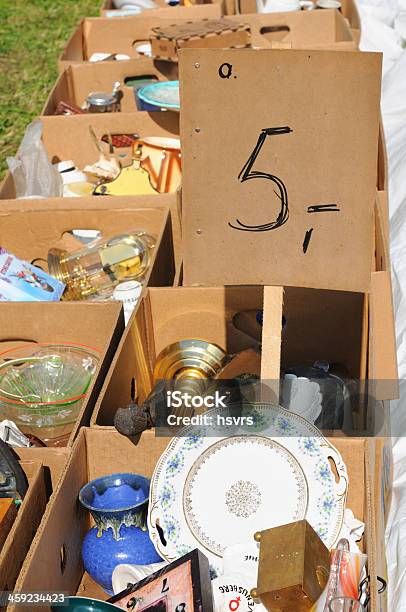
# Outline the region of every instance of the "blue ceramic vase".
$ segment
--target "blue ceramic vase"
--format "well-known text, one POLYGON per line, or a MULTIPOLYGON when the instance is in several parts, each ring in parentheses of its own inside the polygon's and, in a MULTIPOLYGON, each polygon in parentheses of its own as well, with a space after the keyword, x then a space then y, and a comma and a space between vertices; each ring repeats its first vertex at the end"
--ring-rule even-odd
POLYGON ((92 481, 84 486, 79 493, 79 499, 82 505, 90 511, 95 521, 96 526, 90 529, 84 539, 82 547, 82 558, 85 569, 92 578, 103 587, 108 594, 113 594, 112 587, 112 574, 115 567, 120 564, 139 564, 143 565, 155 563, 162 561, 155 549, 148 532, 146 522, 150 483, 149 479, 139 475, 131 474, 113 474, 92 481))

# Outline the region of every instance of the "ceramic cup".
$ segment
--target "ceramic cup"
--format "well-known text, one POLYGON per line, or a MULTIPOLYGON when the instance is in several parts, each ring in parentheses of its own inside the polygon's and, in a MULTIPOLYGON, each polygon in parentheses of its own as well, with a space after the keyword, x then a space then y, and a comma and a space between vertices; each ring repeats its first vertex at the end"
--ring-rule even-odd
POLYGON ((149 576, 167 565, 166 561, 161 563, 155 563, 147 565, 141 565, 119 564, 114 570, 112 576, 112 581, 113 591, 115 595, 121 592, 127 588, 129 584, 136 584, 145 578, 149 576))
POLYGON ((342 3, 338 0, 317 0, 316 5, 317 8, 322 9, 335 9, 340 10, 342 6, 342 3))
POLYGON ((300 1, 298 0, 257 0, 257 10, 259 13, 286 12, 297 11, 301 10, 300 1))

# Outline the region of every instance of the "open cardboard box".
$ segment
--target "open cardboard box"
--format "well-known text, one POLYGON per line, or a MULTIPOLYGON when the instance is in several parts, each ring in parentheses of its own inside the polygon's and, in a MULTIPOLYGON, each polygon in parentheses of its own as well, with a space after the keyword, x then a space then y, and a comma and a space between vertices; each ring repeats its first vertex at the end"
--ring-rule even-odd
MULTIPOLYGON (((156 11, 147 11, 144 15, 133 17, 125 17, 118 19, 101 18, 101 17, 83 19, 79 24, 68 41, 59 58, 58 65, 60 73, 71 64, 87 62, 94 53, 125 54, 134 60, 143 57, 133 49, 135 43, 148 42, 153 27, 160 25, 176 23, 183 23, 190 20, 189 9, 179 7, 178 15, 171 18, 174 8, 170 7, 166 9, 158 9, 161 11, 159 16, 151 14, 156 11)), ((196 10, 200 11, 199 18, 220 18, 220 7, 214 3, 197 7, 193 10, 196 17, 196 10)))
MULTIPOLYGON (((42 115, 53 115, 60 100, 81 107, 89 93, 96 91, 110 92, 115 81, 120 81, 123 94, 121 102, 121 112, 133 112, 137 110, 133 87, 126 86, 126 82, 135 78, 154 78, 158 80, 173 80, 178 78, 177 64, 164 61, 154 61, 150 58, 143 57, 126 61, 88 62, 81 64, 72 64, 60 75, 49 96, 42 111, 42 115)), ((242 21, 250 23, 252 45, 258 47, 270 47, 281 44, 291 44, 294 48, 311 47, 355 49, 356 45, 345 20, 338 11, 319 11, 278 15, 272 14, 263 14, 245 15, 242 21)), ((132 31, 127 55, 135 55, 132 50, 133 34, 132 31)), ((242 20, 241 16, 233 16, 232 21, 242 20)))
MULTIPOLYGON (((81 487, 92 479, 111 473, 132 472, 151 477, 156 463, 170 439, 155 437, 154 432, 143 432, 136 446, 109 427, 101 429, 83 428, 75 444, 66 469, 51 503, 48 507, 40 528, 34 540, 15 587, 17 592, 31 592, 40 591, 63 592, 89 597, 108 598, 101 588, 84 572, 81 560, 81 544, 85 534, 91 525, 89 514, 79 506, 78 494, 81 487)), ((376 577, 376 541, 374 508, 372 502, 372 475, 370 465, 370 441, 363 438, 353 439, 333 439, 332 443, 341 453, 349 474, 348 507, 352 509, 356 517, 365 522, 365 531, 361 546, 368 556, 368 572, 371 577, 371 610, 376 610, 377 600, 376 577)), ((27 608, 10 606, 9 611, 29 610, 27 608)))
POLYGON ((349 50, 357 50, 359 41, 357 34, 351 30, 346 20, 341 13, 335 10, 304 11, 281 13, 256 13, 254 8, 243 13, 228 17, 234 21, 250 24, 251 33, 251 43, 254 48, 277 48, 312 49, 349 50))
MULTIPOLYGON (((340 11, 338 11, 348 23, 350 28, 354 31, 354 35, 357 40, 360 38, 361 22, 356 4, 356 0, 341 0, 342 6, 340 11)), ((240 14, 244 17, 248 13, 257 13, 257 0, 225 0, 225 5, 226 13, 230 15, 236 14, 240 14)), ((298 11, 290 13, 300 16, 309 12, 308 11, 298 11)), ((325 8, 324 10, 310 11, 312 13, 326 12, 325 8)), ((331 8, 326 10, 331 11, 331 8)))
MULTIPOLYGON (((397 396, 397 374, 393 319, 386 314, 391 302, 391 290, 388 272, 379 272, 372 275, 374 280, 369 294, 293 287, 273 287, 245 286, 201 288, 151 288, 139 305, 123 335, 98 399, 91 420, 91 426, 112 425, 116 410, 129 404, 135 379, 138 399, 142 403, 152 389, 152 374, 156 358, 166 346, 181 339, 198 338, 217 344, 231 354, 256 345, 250 338, 235 328, 232 321, 235 314, 242 311, 264 309, 262 337, 261 378, 273 389, 274 397, 278 400, 280 369, 301 364, 311 366, 317 359, 340 365, 350 379, 374 381, 374 391, 379 401, 397 396), (288 322, 282 334, 282 313, 288 322), (379 336, 379 344, 375 339, 374 333, 379 336), (384 381, 381 386, 376 381, 384 381)), ((365 431, 365 416, 360 406, 358 413, 354 414, 358 431, 365 431)))
POLYGON ((74 64, 68 67, 58 78, 48 98, 42 111, 42 115, 54 115, 59 102, 64 101, 81 108, 85 102, 88 95, 92 92, 111 92, 114 82, 119 81, 121 85, 120 90, 123 95, 121 99, 121 112, 135 112, 137 109, 134 91, 134 87, 126 85, 129 80, 140 79, 153 79, 160 81, 177 79, 177 65, 169 62, 154 61, 150 58, 141 58, 136 60, 109 62, 89 62, 81 64, 74 64))
MULTIPOLYGON (((100 361, 77 420, 73 427, 67 446, 71 446, 80 426, 88 424, 95 403, 124 329, 124 324, 121 304, 114 302, 62 302, 58 303, 38 302, 27 303, 21 302, 1 302, 0 307, 0 353, 4 352, 26 343, 63 343, 67 342, 92 347, 100 352, 100 361)), ((55 484, 64 459, 60 457, 54 460, 55 448, 44 448, 37 452, 33 449, 20 449, 22 458, 44 461, 54 473, 52 477, 55 484), (49 463, 43 458, 49 454, 49 463)), ((10 355, 0 355, 1 362, 5 361, 10 355)))
MULTIPOLYGON (((179 138, 179 113, 165 112, 139 112, 137 113, 114 113, 88 114, 76 116, 63 116, 41 117, 43 129, 42 138, 49 160, 53 163, 60 161, 72 160, 79 169, 83 169, 85 165, 95 163, 99 158, 99 153, 89 131, 91 125, 99 141, 106 134, 137 134, 142 137, 155 136, 179 138)), ((15 199, 14 180, 9 172, 0 187, 0 200, 15 199)), ((129 161, 130 152, 125 149, 129 161)), ((108 152, 108 143, 103 144, 108 152)), ((121 160, 126 164, 126 157, 121 160)), ((156 198, 161 196, 157 193, 156 198)))
POLYGON ((100 198, 92 198, 92 206, 86 206, 85 198, 70 198, 69 204, 65 207, 63 199, 58 207, 52 208, 52 203, 41 209, 41 199, 37 203, 32 199, 30 209, 24 209, 20 201, 20 206, 10 209, 2 208, 0 212, 0 245, 18 257, 47 269, 47 258, 49 250, 54 247, 69 251, 84 247, 82 243, 70 233, 74 230, 96 230, 106 238, 136 229, 145 231, 156 238, 156 245, 152 252, 151 262, 144 279, 145 285, 151 284, 157 286, 172 285, 174 276, 174 266, 170 214, 167 207, 150 207, 146 206, 138 208, 133 206, 108 208, 108 202, 99 205, 100 198))
POLYGON ((29 460, 23 460, 20 464, 27 478, 28 484, 27 492, 15 518, 12 526, 0 551, 0 591, 12 591, 25 558, 42 519, 48 501, 47 496, 43 468, 40 462, 29 460))
MULTIPOLYGON (((132 228, 137 224, 146 223, 148 228, 159 237, 162 232, 161 245, 157 254, 159 264, 154 264, 151 270, 150 283, 160 285, 170 283, 173 275, 172 262, 173 255, 171 253, 173 243, 176 273, 179 277, 179 270, 181 266, 181 233, 178 194, 170 194, 135 196, 86 197, 80 198, 53 198, 41 200, 23 199, 4 200, 1 205, 1 213, 7 213, 25 211, 35 212, 39 210, 48 212, 51 216, 56 210, 75 211, 72 218, 81 224, 75 228, 69 221, 69 227, 63 227, 63 233, 69 229, 96 229, 111 233, 107 222, 115 210, 119 212, 114 227, 120 232, 125 230, 125 217, 121 217, 121 211, 125 211, 132 228), (167 208, 170 212, 170 218, 163 228, 159 226, 159 218, 163 224, 167 208), (134 221, 129 217, 134 210, 134 221), (107 217, 104 222, 104 215, 107 210, 107 217), (99 210, 101 212, 100 221, 98 215, 99 210), (150 214, 150 210, 158 212, 150 214)), ((17 228, 16 241, 16 248, 20 248, 21 235, 17 228)), ((71 219, 67 212, 65 220, 71 219)), ((70 238, 70 249, 73 243, 70 238)))
MULTIPOLYGON (((232 20, 251 25, 252 46, 266 47, 283 44, 296 48, 356 49, 358 45, 358 36, 352 32, 343 16, 337 11, 329 10, 259 14, 253 9, 246 14, 230 16, 232 20)), ((165 18, 171 15, 162 15, 163 19, 153 18, 152 11, 147 11, 141 16, 116 19, 96 18, 83 19, 65 47, 59 59, 59 70, 64 71, 69 64, 88 62, 93 53, 115 53, 124 54, 133 59, 138 59, 142 56, 134 49, 134 43, 148 42, 153 27, 198 19, 195 11, 219 10, 219 4, 206 4, 184 9, 186 17, 165 18)), ((218 15, 202 15, 215 19, 218 15)), ((110 60, 102 63, 114 63, 110 60)))
MULTIPOLYGON (((142 16, 150 16, 154 18, 167 18, 176 19, 181 16, 190 20, 204 18, 216 18, 221 16, 224 12, 223 0, 217 1, 209 1, 199 4, 193 4, 190 6, 179 5, 171 6, 164 0, 154 0, 158 8, 145 10, 142 16)), ((119 16, 118 12, 114 4, 113 0, 103 0, 100 12, 101 17, 115 18, 119 16)))

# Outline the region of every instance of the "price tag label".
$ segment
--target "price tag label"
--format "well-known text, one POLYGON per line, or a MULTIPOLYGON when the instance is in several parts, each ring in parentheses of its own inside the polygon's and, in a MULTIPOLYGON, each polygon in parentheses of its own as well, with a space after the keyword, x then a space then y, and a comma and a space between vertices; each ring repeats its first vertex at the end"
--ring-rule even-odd
POLYGON ((376 193, 379 119, 381 54, 330 51, 185 49, 180 52, 182 160, 183 166, 183 191, 184 281, 186 285, 266 284, 305 286, 356 291, 365 291, 369 288, 373 254, 374 206, 376 193))

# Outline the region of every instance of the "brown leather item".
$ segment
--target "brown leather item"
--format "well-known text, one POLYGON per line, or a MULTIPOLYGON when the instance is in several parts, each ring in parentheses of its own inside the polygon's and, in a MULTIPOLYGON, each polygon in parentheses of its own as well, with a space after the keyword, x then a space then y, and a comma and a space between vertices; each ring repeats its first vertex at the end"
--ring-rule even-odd
POLYGON ((60 101, 57 106, 54 112, 54 115, 70 115, 87 114, 87 111, 84 110, 76 106, 64 101, 60 101))

